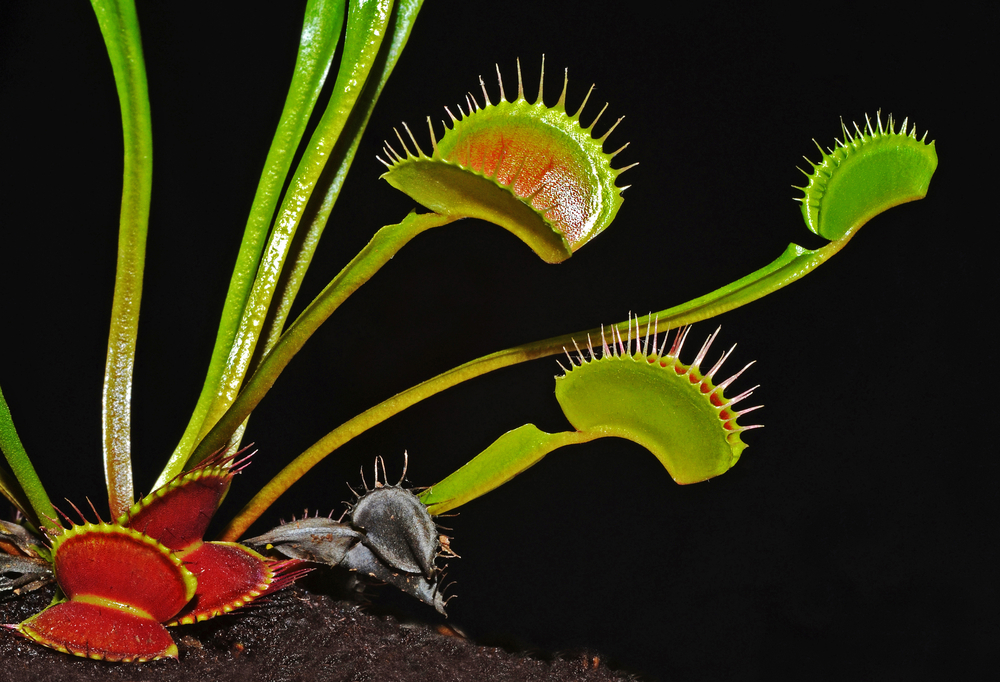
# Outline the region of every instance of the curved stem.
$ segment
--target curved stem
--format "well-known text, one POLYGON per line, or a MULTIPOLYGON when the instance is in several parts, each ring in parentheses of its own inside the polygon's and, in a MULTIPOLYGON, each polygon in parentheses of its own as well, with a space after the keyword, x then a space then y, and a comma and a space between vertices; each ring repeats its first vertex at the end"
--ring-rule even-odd
POLYGON ((277 302, 266 325, 264 349, 261 358, 269 352, 279 340, 293 304, 355 156, 363 134, 380 95, 404 49, 423 0, 398 0, 394 6, 389 32, 368 77, 366 86, 357 99, 317 188, 323 190, 323 199, 313 215, 307 215, 308 226, 299 244, 292 247, 290 267, 284 274, 276 292, 277 302))
MULTIPOLYGON (((363 88, 384 37, 391 10, 391 0, 374 0, 366 3, 350 3, 342 62, 334 92, 291 181, 262 258, 221 378, 217 392, 202 424, 200 436, 204 438, 228 411, 240 393, 296 231, 314 190, 358 96, 363 88)), ((201 443, 198 447, 195 463, 205 456, 201 443)), ((235 426, 226 437, 235 432, 235 426)))
MULTIPOLYGON (((514 347, 472 360, 402 392, 362 413, 333 430, 297 457, 255 495, 223 531, 221 539, 231 541, 238 539, 274 501, 322 459, 356 436, 422 400, 463 382, 501 368, 527 361, 560 353, 575 340, 602 333, 600 327, 514 347)), ((735 282, 689 302, 638 319, 638 326, 643 330, 651 324, 663 325, 664 330, 710 318, 760 298, 799 279, 840 250, 858 229, 854 228, 842 238, 812 252, 792 243, 774 262, 735 282)), ((623 321, 614 326, 626 334, 630 328, 630 321, 623 321)))
POLYGON ((410 213, 401 223, 381 228, 364 248, 327 286, 302 313, 261 363, 230 408, 201 442, 189 462, 189 466, 195 466, 213 453, 226 445, 230 437, 256 407, 294 356, 317 329, 349 296, 366 282, 408 242, 423 231, 452 222, 454 218, 433 213, 423 214, 410 213))
POLYGON ((19 438, 13 423, 11 413, 0 389, 0 448, 10 465, 16 481, 8 481, 6 471, 0 472, 0 482, 4 495, 22 511, 33 525, 39 528, 43 525, 56 526, 58 517, 36 472, 19 438))
POLYGON ((113 518, 125 513, 134 504, 130 448, 130 416, 131 390, 152 182, 152 140, 150 108, 138 20, 133 0, 91 0, 111 61, 122 114, 124 145, 124 173, 116 277, 103 392, 103 449, 110 510, 113 518))
POLYGON ((602 432, 585 432, 575 431, 552 433, 544 432, 532 424, 527 424, 504 434, 481 453, 447 477, 424 491, 419 497, 432 516, 443 514, 495 489, 534 465, 551 452, 567 445, 585 443, 604 436, 602 432))
POLYGON ((180 472, 194 448, 210 408, 220 390, 229 357, 251 290, 274 214, 295 153, 303 137, 308 121, 325 82, 343 28, 345 0, 310 0, 306 9, 297 57, 289 90, 253 201, 227 294, 206 378, 194 411, 181 439, 153 488, 159 488, 180 472))
MULTIPOLYGON (((345 123, 323 172, 318 181, 311 200, 286 259, 290 266, 283 269, 263 328, 260 333, 265 343, 258 342, 250 368, 251 374, 280 339, 292 307, 352 163, 374 107, 406 44, 423 0, 400 0, 394 3, 387 32, 362 89, 354 87, 353 72, 343 66, 333 93, 341 99, 338 109, 348 114, 345 123), (324 197, 314 210, 319 196, 324 197)), ((245 420, 229 438, 229 452, 237 450, 249 420, 245 420)), ((368 33, 368 27, 355 25, 349 24, 348 31, 355 35, 368 33)))

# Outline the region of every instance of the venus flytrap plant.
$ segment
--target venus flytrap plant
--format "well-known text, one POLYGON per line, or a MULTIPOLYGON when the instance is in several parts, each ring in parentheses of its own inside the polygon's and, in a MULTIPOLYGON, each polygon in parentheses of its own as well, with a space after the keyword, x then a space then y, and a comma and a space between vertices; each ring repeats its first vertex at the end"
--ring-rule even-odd
POLYGON ((416 152, 411 151, 397 130, 397 136, 405 154, 401 155, 387 142, 384 151, 392 163, 382 160, 388 169, 382 178, 434 212, 459 218, 478 218, 500 225, 524 240, 545 262, 560 263, 610 225, 621 206, 624 187, 615 186, 617 176, 632 166, 614 170, 609 163, 627 144, 611 154, 604 153, 603 144, 622 119, 618 119, 600 138, 595 139, 592 131, 606 109, 606 104, 586 128, 579 119, 593 89, 593 85, 574 115, 570 115, 564 110, 569 78, 567 71, 559 101, 551 108, 543 102, 544 59, 535 103, 525 100, 520 62, 517 66, 518 89, 515 101, 507 102, 499 67, 497 71, 500 99, 494 106, 481 77, 483 107, 471 93, 466 97, 466 108, 457 119, 446 106, 452 125, 442 122, 445 134, 439 142, 428 117, 432 154, 426 155, 404 123, 416 152))
POLYGON ((177 656, 177 647, 163 625, 189 624, 229 612, 292 582, 299 574, 284 571, 298 562, 276 563, 237 543, 204 542, 203 536, 222 497, 243 462, 228 458, 193 470, 151 493, 113 523, 90 523, 85 519, 59 535, 52 543, 53 570, 64 598, 14 628, 17 632, 34 641, 66 653, 112 661, 142 661, 177 656))
MULTIPOLYGON (((665 330, 705 320, 758 299, 796 281, 838 252, 870 219, 889 208, 924 197, 938 162, 934 143, 917 138, 915 125, 908 128, 906 119, 897 131, 891 116, 885 128, 879 116, 874 124, 868 119, 864 131, 856 127, 853 136, 842 124, 843 140, 836 141, 834 148, 823 152, 819 163, 810 162, 812 173, 805 173, 809 180, 799 201, 808 227, 818 235, 835 238, 827 245, 811 251, 793 243, 773 262, 728 285, 687 302, 632 320, 623 321, 609 328, 628 335, 634 324, 643 336, 658 324, 665 330)), ((605 328, 594 328, 509 348, 470 361, 397 394, 334 429, 298 456, 254 496, 224 530, 221 536, 234 541, 291 486, 321 460, 354 437, 424 399, 473 378, 526 361, 562 353, 578 339, 603 337, 605 328)), ((522 433, 528 448, 536 448, 537 435, 522 433)))
MULTIPOLYGON (((318 295, 262 360, 231 407, 204 438, 192 458, 196 463, 227 443, 301 347, 329 316, 408 242, 426 230, 466 218, 481 218, 503 227, 526 243, 543 261, 559 263, 606 228, 614 218, 623 200, 614 179, 627 168, 613 169, 609 162, 619 151, 607 155, 602 148, 611 130, 596 140, 591 133, 598 117, 585 129, 578 120, 586 100, 572 117, 565 110, 567 79, 557 105, 550 108, 539 98, 531 105, 524 98, 520 68, 518 64, 518 96, 513 103, 503 100, 503 85, 497 69, 502 101, 493 106, 483 84, 484 107, 470 94, 461 120, 455 119, 438 143, 431 127, 434 155, 427 157, 410 135, 417 154, 412 154, 399 135, 407 156, 401 157, 387 143, 386 154, 394 159, 383 178, 436 212, 424 214, 412 213, 398 224, 382 227, 368 244, 318 295)), ((540 81, 544 82, 544 61, 540 81)))
POLYGON ((555 395, 566 417, 577 431, 548 434, 529 423, 505 434, 477 457, 419 496, 433 515, 448 512, 510 480, 558 448, 606 437, 620 437, 638 443, 658 458, 678 484, 696 483, 721 474, 736 464, 745 446, 739 434, 760 425, 745 426, 737 423, 738 417, 760 408, 756 406, 736 411, 734 406, 751 395, 754 388, 728 399, 723 393, 750 365, 716 385, 713 379, 734 348, 724 353, 706 373, 700 367, 718 333, 718 329, 705 342, 689 366, 678 359, 690 327, 678 329, 668 351, 666 334, 657 348, 657 333, 647 330, 644 341, 635 327, 634 347, 631 327, 626 340, 613 328, 611 342, 602 332, 599 356, 589 338, 584 351, 575 343, 576 355, 566 352, 570 367, 556 382, 555 395))
MULTIPOLYGON (((176 649, 158 623, 176 615, 176 623, 199 620, 232 610, 283 584, 272 562, 233 543, 204 543, 201 538, 232 478, 228 463, 216 466, 200 458, 201 466, 184 475, 181 471, 191 452, 183 442, 228 406, 234 396, 225 387, 237 388, 250 359, 295 227, 342 130, 349 128, 348 144, 336 154, 339 179, 328 185, 328 195, 335 197, 375 100, 406 40, 421 3, 404 0, 393 13, 391 1, 353 3, 347 19, 348 38, 337 90, 315 135, 312 150, 302 161, 265 255, 261 252, 279 190, 322 84, 340 34, 345 3, 316 0, 307 9, 294 82, 246 232, 218 338, 227 362, 214 363, 188 432, 143 509, 132 509, 131 471, 127 448, 131 366, 141 280, 141 239, 146 231, 131 207, 136 191, 127 181, 149 167, 149 115, 133 101, 147 101, 134 5, 124 2, 94 2, 112 58, 126 122, 126 181, 115 313, 109 352, 105 402, 109 503, 116 524, 84 524, 73 527, 75 555, 82 551, 94 568, 112 568, 120 559, 103 551, 107 535, 119 539, 118 544, 153 546, 160 535, 188 538, 184 544, 168 543, 170 556, 183 556, 192 576, 178 576, 188 582, 197 580, 198 589, 184 589, 185 599, 146 609, 139 594, 155 601, 156 581, 138 584, 110 570, 109 587, 89 585, 84 592, 72 586, 76 563, 60 561, 59 545, 54 545, 53 566, 64 596, 53 607, 15 629, 30 638, 63 651, 110 660, 143 660, 176 655, 176 649), (87 630, 110 628, 122 631, 122 639, 97 642, 87 630), (142 138, 145 156, 130 152, 129 136, 142 138), (132 638, 127 620, 139 612, 142 630, 132 638), (144 530, 139 539, 126 531, 139 517, 144 530), (391 19, 393 36, 387 49, 379 51, 391 19), (137 110, 141 125, 135 134, 128 113, 137 110), (361 95, 373 66, 377 67, 375 83, 361 95), (191 496, 211 478, 210 495, 191 496), (257 272, 256 285, 248 293, 249 273, 257 272), (360 114, 350 121, 358 101, 360 114), (169 499, 185 500, 184 504, 163 502, 169 499)), ((64 532, 20 443, 3 400, 3 447, 18 479, 4 478, 4 493, 27 513, 27 498, 35 515, 51 525, 53 536, 64 532)), ((132 570, 142 571, 143 562, 156 562, 155 554, 141 550, 132 570)), ((147 183, 143 201, 148 215, 149 188, 147 183)), ((322 230, 322 220, 313 218, 313 230, 322 230)))
POLYGON ((194 597, 197 579, 169 549, 141 532, 106 523, 82 523, 64 532, 52 542, 53 564, 63 599, 20 624, 16 629, 24 637, 65 653, 113 661, 138 662, 177 655, 176 645, 163 625, 194 597))
POLYGON ((0 445, 12 470, 0 469, 0 490, 52 544, 48 550, 40 538, 36 558, 50 562, 60 589, 55 604, 12 629, 41 644, 77 655, 128 662, 178 656, 166 626, 193 622, 229 612, 291 582, 298 561, 344 565, 394 584, 444 611, 434 559, 446 552, 431 518, 501 485, 556 448, 608 436, 635 440, 656 455, 678 483, 690 483, 723 473, 737 461, 744 447, 736 404, 748 395, 725 396, 735 376, 715 384, 715 377, 728 353, 703 372, 712 336, 689 366, 678 359, 687 331, 676 331, 670 351, 658 331, 679 328, 755 300, 798 279, 841 249, 867 220, 892 206, 924 196, 937 163, 934 146, 916 138, 916 128, 868 121, 813 163, 801 201, 808 228, 831 243, 813 251, 793 244, 771 264, 705 296, 641 318, 511 348, 471 361, 408 389, 337 427, 285 467, 225 528, 216 542, 203 536, 241 464, 232 461, 252 412, 305 342, 336 309, 411 240, 426 230, 472 216, 492 222, 515 234, 546 262, 559 263, 608 227, 623 203, 611 161, 621 150, 604 152, 610 130, 596 138, 597 115, 585 128, 580 118, 587 99, 572 116, 565 109, 568 77, 556 105, 544 105, 541 84, 535 102, 527 102, 519 64, 517 96, 508 102, 498 68, 499 97, 495 105, 481 79, 482 103, 471 94, 439 138, 431 122, 429 155, 404 124, 409 142, 397 132, 401 151, 386 143, 386 181, 432 212, 409 214, 399 224, 384 226, 286 329, 287 318, 378 97, 410 34, 421 4, 420 0, 312 0, 308 2, 293 79, 244 232, 204 386, 186 430, 149 495, 134 503, 129 438, 131 380, 151 182, 151 127, 138 23, 131 0, 92 0, 113 66, 123 116, 125 167, 118 268, 104 392, 104 449, 112 524, 100 520, 62 526, 19 439, 7 404, 0 392, 0 445), (358 434, 431 395, 494 369, 566 351, 571 365, 556 382, 556 398, 575 430, 551 435, 529 424, 505 434, 478 457, 419 496, 379 481, 348 511, 347 520, 305 519, 246 542, 282 552, 296 563, 277 562, 236 543, 253 521, 312 466, 358 434), (338 48, 342 55, 331 97, 309 141, 302 140, 338 48), (330 537, 321 547, 307 538, 319 527, 330 537), (304 143, 303 159, 292 173, 292 157, 304 143), (598 358, 589 339, 601 339, 598 358))

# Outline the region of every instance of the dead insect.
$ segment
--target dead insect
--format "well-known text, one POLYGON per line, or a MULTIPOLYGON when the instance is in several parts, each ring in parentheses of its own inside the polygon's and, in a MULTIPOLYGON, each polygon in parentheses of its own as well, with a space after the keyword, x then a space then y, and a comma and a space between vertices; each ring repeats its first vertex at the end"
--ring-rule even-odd
POLYGON ((246 544, 273 549, 290 558, 330 565, 339 565, 388 583, 445 613, 445 603, 440 584, 442 569, 434 565, 438 556, 456 556, 447 545, 443 546, 438 528, 422 502, 409 490, 401 486, 406 472, 396 485, 385 484, 385 464, 379 457, 375 464, 375 483, 373 488, 365 490, 338 522, 326 517, 308 517, 283 524, 263 535, 245 540, 246 544), (383 474, 379 480, 379 463, 383 474))

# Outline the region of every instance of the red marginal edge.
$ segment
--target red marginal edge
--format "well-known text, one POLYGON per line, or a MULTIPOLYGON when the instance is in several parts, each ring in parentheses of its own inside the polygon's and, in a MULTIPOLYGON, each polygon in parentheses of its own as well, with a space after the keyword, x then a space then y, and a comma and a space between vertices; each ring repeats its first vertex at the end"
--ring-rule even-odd
POLYGON ((196 576, 198 583, 195 596, 168 625, 189 624, 229 612, 248 604, 268 591, 275 577, 271 564, 267 559, 250 549, 237 543, 212 542, 204 544, 182 557, 186 567, 196 576))
POLYGON ((110 607, 88 603, 68 601, 51 606, 17 626, 16 631, 28 639, 61 652, 98 660, 136 662, 178 657, 177 647, 164 626, 150 619, 110 607))
POLYGON ((234 475, 246 465, 251 455, 238 459, 249 447, 234 455, 224 456, 221 450, 194 469, 180 474, 169 482, 151 493, 136 504, 118 520, 120 525, 133 528, 158 540, 169 548, 175 550, 187 548, 202 540, 209 524, 217 509, 234 475))

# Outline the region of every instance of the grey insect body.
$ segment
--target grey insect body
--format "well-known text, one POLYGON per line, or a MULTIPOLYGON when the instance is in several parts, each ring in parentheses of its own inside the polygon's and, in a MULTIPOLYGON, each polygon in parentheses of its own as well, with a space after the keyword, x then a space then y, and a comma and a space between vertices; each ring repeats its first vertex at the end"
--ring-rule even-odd
POLYGON ((288 557, 308 562, 342 566, 393 585, 399 589, 445 613, 445 601, 440 584, 442 569, 434 564, 439 555, 456 556, 447 548, 443 548, 439 531, 427 509, 411 491, 398 485, 388 485, 377 481, 377 463, 375 488, 367 489, 339 522, 326 517, 309 517, 283 524, 263 535, 243 541, 248 545, 272 548, 288 557))

